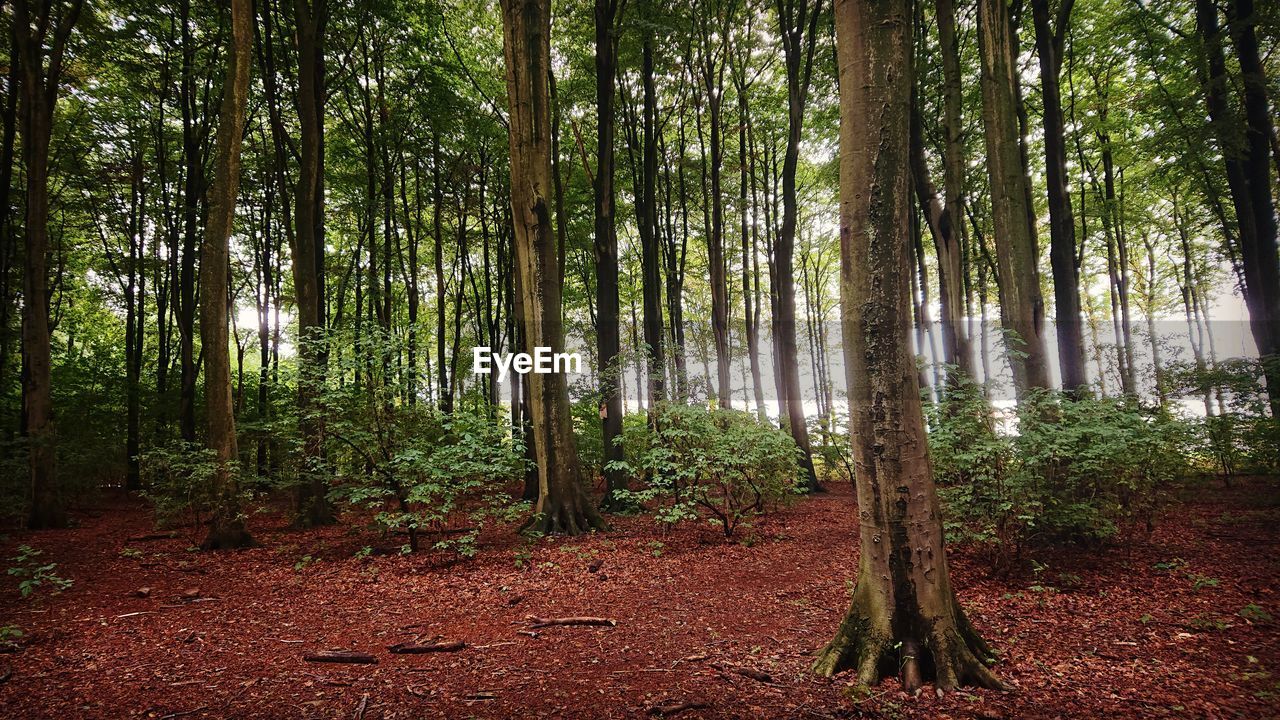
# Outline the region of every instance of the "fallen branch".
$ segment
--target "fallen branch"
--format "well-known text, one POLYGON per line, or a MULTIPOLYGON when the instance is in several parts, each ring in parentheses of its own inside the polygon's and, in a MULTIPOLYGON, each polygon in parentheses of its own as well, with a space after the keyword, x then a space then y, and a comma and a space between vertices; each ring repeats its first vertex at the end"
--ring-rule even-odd
POLYGON ((612 627, 617 625, 616 620, 598 617, 576 617, 542 618, 534 616, 526 617, 531 623, 530 628, 542 628, 552 626, 605 626, 612 627))
POLYGON ((354 720, 363 720, 368 704, 369 699, 370 697, 368 693, 363 694, 354 714, 354 720))
POLYGON ((328 650, 305 655, 302 658, 307 662, 328 663, 377 664, 378 661, 376 657, 368 653, 344 650, 328 650))
POLYGON ((191 710, 177 712, 162 716, 159 720, 172 720, 176 718, 195 714, 208 709, 207 706, 202 706, 191 710))
POLYGON ((675 702, 655 705, 647 709, 648 714, 663 717, 670 717, 686 710, 701 709, 706 709, 710 707, 709 704, 698 701, 687 701, 685 702, 675 702))
POLYGON ((738 674, 758 681, 764 683, 772 684, 773 680, 771 675, 765 672, 745 667, 740 667, 733 670, 738 674))
POLYGON ((397 654, 421 654, 441 652, 456 652, 465 649, 466 645, 464 641, 444 641, 425 644, 420 644, 403 642, 387 646, 389 652, 397 654))
POLYGON ((179 538, 177 531, 172 532, 158 533, 153 533, 127 538, 127 542, 144 542, 173 539, 179 538))

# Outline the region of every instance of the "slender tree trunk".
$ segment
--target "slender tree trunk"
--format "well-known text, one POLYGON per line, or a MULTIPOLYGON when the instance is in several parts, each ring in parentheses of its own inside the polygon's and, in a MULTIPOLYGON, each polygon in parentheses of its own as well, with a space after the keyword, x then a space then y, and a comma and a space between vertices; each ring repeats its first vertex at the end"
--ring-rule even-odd
POLYGON ((228 281, 229 243, 234 224, 236 199, 239 187, 241 135, 245 119, 250 75, 253 16, 251 0, 231 0, 231 31, 216 147, 214 176, 210 191, 210 210, 203 239, 202 254, 205 270, 201 278, 201 340, 205 363, 208 446, 216 453, 215 506, 208 535, 201 546, 206 550, 245 547, 254 543, 245 527, 237 471, 238 451, 229 370, 228 323, 228 281))
MULTIPOLYGON (((548 73, 550 62, 550 0, 502 0, 502 7, 510 129, 512 211, 518 272, 520 276, 527 344, 531 347, 549 347, 552 353, 564 351, 564 335, 561 320, 562 302, 556 242, 550 218, 551 165, 550 108, 548 73)), ((533 437, 539 472, 539 495, 528 527, 542 532, 576 534, 605 526, 586 494, 572 426, 566 378, 560 374, 528 374, 533 437)))
POLYGON ((1010 28, 1009 11, 1004 0, 978 0, 983 114, 993 215, 1002 320, 1005 331, 1017 337, 1005 337, 1009 348, 1008 357, 1019 399, 1034 389, 1051 387, 1043 336, 1044 305, 1040 286, 1036 237, 1031 221, 1028 184, 1021 157, 1014 38, 1010 28))
POLYGON ((190 0, 181 0, 180 19, 182 47, 181 99, 182 109, 183 205, 182 211, 183 225, 181 261, 179 274, 178 303, 180 372, 179 425, 181 436, 188 443, 196 443, 196 425, 195 402, 199 362, 194 349, 196 305, 197 263, 200 212, 204 190, 204 162, 205 136, 198 119, 200 109, 197 96, 195 59, 196 45, 192 30, 190 0))
MULTIPOLYGON (((622 432, 623 418, 622 403, 617 386, 620 380, 617 357, 620 350, 617 238, 615 220, 614 100, 617 45, 617 22, 618 0, 595 0, 596 100, 598 130, 597 165, 594 181, 595 225, 594 249, 596 266, 597 352, 601 398, 600 412, 604 447, 603 455, 606 492, 602 505, 608 510, 621 510, 632 505, 615 494, 628 488, 626 472, 610 465, 623 459, 622 447, 617 442, 622 432)), ((646 57, 651 57, 651 48, 646 35, 646 57)))
POLYGON ((851 605, 834 639, 820 652, 813 670, 828 677, 845 668, 855 668, 860 684, 876 684, 885 666, 900 668, 905 691, 915 692, 930 671, 939 690, 948 692, 967 682, 994 688, 1002 685, 983 662, 993 656, 959 606, 950 582, 938 499, 933 480, 910 340, 909 133, 912 54, 912 0, 835 1, 839 58, 841 123, 841 308, 859 513, 860 565, 851 605))
POLYGON ((788 418, 788 428, 800 451, 800 462, 810 491, 821 490, 813 464, 800 382, 796 329, 795 276, 793 262, 799 211, 796 189, 796 177, 805 111, 817 40, 817 24, 821 11, 821 0, 778 0, 777 5, 781 25, 788 90, 788 130, 782 170, 782 221, 775 245, 778 287, 778 311, 774 331, 778 346, 778 360, 785 392, 783 410, 788 418))
POLYGON ((1075 223, 1068 184, 1065 132, 1059 77, 1064 37, 1075 0, 1061 0, 1055 26, 1050 21, 1049 0, 1031 0, 1043 100, 1043 121, 1051 243, 1050 259, 1053 276, 1059 363, 1063 389, 1077 396, 1087 392, 1087 380, 1080 313, 1079 281, 1076 259, 1075 223))
POLYGON ((970 378, 976 378, 970 333, 962 325, 966 307, 964 209, 962 205, 965 194, 966 172, 963 114, 963 93, 960 63, 960 49, 956 26, 956 10, 953 0, 935 0, 943 72, 944 196, 941 212, 926 211, 926 217, 936 218, 937 226, 934 236, 939 269, 940 303, 943 325, 944 350, 949 356, 948 362, 970 378))

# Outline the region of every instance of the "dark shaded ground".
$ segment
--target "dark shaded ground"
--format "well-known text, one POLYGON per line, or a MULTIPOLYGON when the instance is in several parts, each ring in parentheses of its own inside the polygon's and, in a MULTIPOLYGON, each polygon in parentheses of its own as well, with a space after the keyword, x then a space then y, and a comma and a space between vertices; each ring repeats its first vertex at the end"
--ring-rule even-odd
POLYGON ((713 529, 686 527, 664 536, 648 517, 617 519, 614 532, 583 539, 548 539, 528 546, 505 529, 484 535, 478 557, 450 564, 439 558, 353 557, 378 537, 341 527, 306 532, 286 531, 277 519, 257 517, 253 528, 263 548, 219 554, 191 553, 189 538, 141 542, 127 539, 151 532, 149 512, 134 501, 81 517, 77 530, 9 534, 0 547, 6 560, 20 543, 37 547, 76 585, 61 595, 19 599, 13 579, 0 580, 0 626, 17 625, 26 633, 20 651, 0 656, 0 674, 13 673, 0 687, 0 716, 17 718, 332 717, 354 718, 479 717, 638 717, 664 701, 698 701, 708 707, 683 711, 678 717, 822 718, 867 715, 889 717, 1280 717, 1280 625, 1244 608, 1251 605, 1280 618, 1280 494, 1274 482, 1253 481, 1238 489, 1198 488, 1199 500, 1171 507, 1151 536, 1099 555, 1060 552, 1040 559, 1048 568, 1014 577, 991 578, 981 557, 963 549, 953 552, 953 579, 972 618, 1003 656, 997 671, 1017 689, 907 698, 892 680, 859 699, 845 687, 850 678, 818 679, 806 672, 814 652, 836 628, 856 569, 850 489, 800 502, 742 532, 751 543, 725 544, 713 529), (614 628, 552 627, 524 636, 528 616, 595 615, 617 619, 614 628), (462 653, 392 656, 385 645, 437 637, 467 641, 462 653), (303 653, 339 646, 377 654, 377 665, 331 665, 303 662, 303 653), (734 672, 742 666, 770 674, 767 683, 734 672), (178 600, 190 588, 199 588, 200 602, 178 600), (147 599, 130 596, 141 585, 153 588, 147 599))

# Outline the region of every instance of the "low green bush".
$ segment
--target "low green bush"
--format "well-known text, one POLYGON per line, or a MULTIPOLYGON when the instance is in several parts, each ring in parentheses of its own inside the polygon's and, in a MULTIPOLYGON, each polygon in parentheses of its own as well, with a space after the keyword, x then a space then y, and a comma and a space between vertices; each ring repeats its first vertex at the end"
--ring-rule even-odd
POLYGON ((1019 406, 1015 429, 1001 433, 977 384, 962 383, 949 391, 947 401, 930 410, 930 446, 949 538, 989 545, 1000 563, 1018 559, 1025 547, 1066 542, 1098 544, 1127 528, 1151 525, 1154 513, 1172 482, 1185 473, 1186 425, 1160 413, 1147 413, 1130 403, 1112 399, 1075 399, 1053 392, 1036 393, 1019 406))
POLYGON ((623 444, 628 457, 618 465, 632 475, 638 489, 630 493, 634 501, 652 508, 658 521, 669 524, 705 517, 719 524, 725 536, 730 538, 744 520, 764 512, 794 496, 800 486, 797 448, 790 435, 745 412, 666 403, 654 407, 647 423, 625 422, 623 444))

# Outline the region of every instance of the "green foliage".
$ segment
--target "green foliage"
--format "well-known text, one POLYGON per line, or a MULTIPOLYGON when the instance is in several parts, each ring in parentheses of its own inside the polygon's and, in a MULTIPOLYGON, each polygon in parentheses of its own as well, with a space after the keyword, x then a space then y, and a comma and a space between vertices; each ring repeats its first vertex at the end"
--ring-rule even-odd
POLYGON ((188 524, 198 526, 210 516, 216 499, 214 479, 218 468, 215 450, 182 441, 176 441, 170 444, 153 447, 140 455, 140 470, 145 490, 144 494, 153 504, 158 526, 165 527, 188 524))
POLYGON ((524 448, 492 418, 461 408, 446 416, 423 402, 407 403, 405 388, 395 373, 379 375, 380 359, 392 357, 399 347, 400 339, 376 334, 363 340, 365 354, 349 356, 336 364, 336 375, 360 367, 364 372, 362 384, 331 379, 321 390, 320 407, 330 444, 330 457, 339 474, 330 495, 335 499, 377 511, 374 519, 385 530, 403 530, 409 535, 408 551, 418 551, 421 531, 436 531, 440 536, 431 548, 473 556, 479 531, 486 519, 511 519, 527 509, 508 495, 507 485, 521 477, 525 469, 524 448), (461 517, 472 524, 461 532, 451 524, 461 517))
POLYGON ((1280 472, 1280 422, 1268 416, 1268 404, 1262 363, 1255 359, 1237 358, 1218 362, 1212 367, 1198 367, 1193 363, 1184 363, 1172 366, 1169 375, 1173 393, 1182 398, 1204 400, 1207 414, 1192 423, 1197 441, 1192 447, 1191 457, 1205 472, 1219 472, 1229 477, 1242 473, 1266 474, 1280 472))
POLYGON ((952 539, 974 541, 992 547, 999 562, 1018 558, 1024 546, 1066 542, 1095 544, 1111 538, 1126 527, 1152 523, 1153 515, 1171 482, 1186 471, 1183 450, 1187 439, 1186 426, 1163 415, 1150 416, 1131 404, 1109 399, 1073 399, 1054 392, 1034 395, 1018 409, 1016 434, 1000 434, 978 387, 970 382, 953 389, 941 407, 931 409, 930 448, 946 514, 946 527, 952 539))
POLYGON ((18 590, 23 598, 29 597, 37 590, 43 587, 56 594, 73 586, 73 580, 59 576, 56 572, 57 563, 44 563, 40 559, 44 551, 22 544, 18 549, 18 554, 11 559, 13 566, 8 568, 7 574, 19 579, 18 590))
POLYGON ((648 481, 632 493, 637 503, 659 502, 654 512, 658 521, 668 525, 700 517, 700 510, 719 523, 726 537, 732 536, 736 528, 745 520, 791 498, 798 490, 798 450, 789 435, 747 413, 674 404, 662 404, 653 409, 648 424, 631 423, 624 427, 623 441, 629 458, 620 464, 639 482, 648 481))

